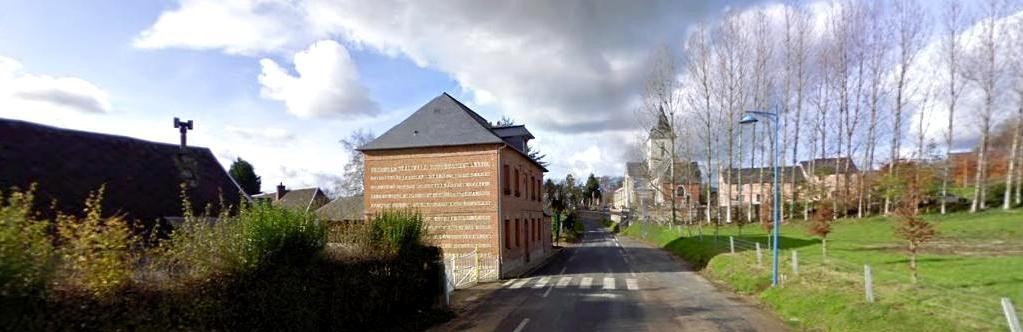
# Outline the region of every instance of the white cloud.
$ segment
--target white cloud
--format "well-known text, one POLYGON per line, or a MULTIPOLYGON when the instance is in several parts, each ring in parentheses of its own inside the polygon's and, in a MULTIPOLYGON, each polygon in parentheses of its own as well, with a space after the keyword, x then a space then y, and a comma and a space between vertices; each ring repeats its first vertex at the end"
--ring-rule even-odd
POLYGON ((183 0, 176 9, 164 12, 151 27, 141 32, 133 43, 136 48, 157 49, 176 47, 194 49, 220 49, 229 54, 251 55, 276 51, 295 40, 294 36, 302 32, 301 17, 296 16, 295 8, 290 1, 262 0, 225 0, 217 1, 195 0, 183 0))
POLYGON ((75 77, 59 77, 23 72, 21 64, 15 60, 0 56, 0 110, 7 112, 18 112, 22 113, 35 112, 71 111, 89 113, 107 113, 112 110, 108 94, 97 86, 85 80, 75 77))
POLYGON ((266 58, 259 60, 263 70, 259 77, 259 81, 262 86, 261 95, 265 98, 284 102, 288 112, 303 118, 338 115, 375 114, 379 112, 378 106, 368 98, 368 90, 358 82, 358 72, 348 51, 340 44, 331 40, 323 40, 313 44, 307 49, 294 55, 294 61, 296 76, 292 75, 273 60, 266 58))

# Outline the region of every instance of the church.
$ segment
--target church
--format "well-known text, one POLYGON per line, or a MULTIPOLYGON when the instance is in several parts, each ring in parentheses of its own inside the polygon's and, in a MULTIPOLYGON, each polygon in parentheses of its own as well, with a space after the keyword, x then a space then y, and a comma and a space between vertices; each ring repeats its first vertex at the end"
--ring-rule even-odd
POLYGON ((677 138, 665 114, 661 112, 657 122, 650 130, 644 148, 646 152, 646 160, 626 162, 623 186, 614 192, 614 206, 619 209, 660 208, 670 208, 673 199, 678 210, 690 210, 700 205, 700 185, 701 173, 697 163, 672 158, 673 141, 677 138), (674 183, 675 190, 671 190, 674 183))

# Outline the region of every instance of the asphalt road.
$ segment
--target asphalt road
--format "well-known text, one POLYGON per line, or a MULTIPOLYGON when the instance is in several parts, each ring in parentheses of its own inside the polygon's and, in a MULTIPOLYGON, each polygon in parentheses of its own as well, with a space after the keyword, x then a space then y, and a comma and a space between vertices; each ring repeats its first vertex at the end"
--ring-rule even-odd
POLYGON ((619 237, 598 226, 596 219, 601 215, 593 213, 583 218, 587 231, 582 242, 568 247, 557 257, 528 277, 502 281, 499 287, 475 309, 436 329, 440 331, 645 331, 786 331, 784 324, 775 317, 725 291, 717 290, 712 284, 664 251, 641 242, 619 237))

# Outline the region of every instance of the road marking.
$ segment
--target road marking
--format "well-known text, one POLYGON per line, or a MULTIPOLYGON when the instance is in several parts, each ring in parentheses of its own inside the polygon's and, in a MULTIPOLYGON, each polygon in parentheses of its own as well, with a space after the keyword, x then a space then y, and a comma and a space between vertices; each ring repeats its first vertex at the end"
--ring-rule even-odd
POLYGON ((603 289, 606 290, 614 290, 615 288, 615 279, 613 278, 604 278, 603 281, 603 289))
POLYGON ((541 288, 545 287, 550 280, 550 277, 543 277, 539 279, 539 280, 535 285, 534 283, 533 288, 541 288))
POLYGON ((516 281, 516 279, 512 279, 507 281, 503 283, 502 282, 502 287, 506 287, 510 285, 511 284, 516 281))
POLYGON ((524 328, 529 322, 530 320, 529 318, 525 318, 517 327, 513 332, 521 332, 524 328))
POLYGON ((581 279, 580 286, 578 287, 586 289, 590 288, 593 280, 594 279, 589 277, 585 277, 581 279))
POLYGON ((626 280, 627 288, 629 290, 637 290, 639 289, 637 279, 631 279, 631 278, 626 280))
POLYGON ((559 274, 564 274, 567 268, 567 266, 563 267, 560 271, 559 274))
POLYGON ((546 298, 551 292, 554 287, 552 286, 553 287, 548 287, 547 289, 542 296, 544 298, 546 298))
POLYGON ((572 279, 572 277, 563 277, 559 279, 556 285, 557 288, 564 288, 568 286, 572 279))
POLYGON ((521 288, 529 282, 532 278, 528 278, 530 279, 526 279, 513 284, 508 288, 512 289, 517 289, 521 288))

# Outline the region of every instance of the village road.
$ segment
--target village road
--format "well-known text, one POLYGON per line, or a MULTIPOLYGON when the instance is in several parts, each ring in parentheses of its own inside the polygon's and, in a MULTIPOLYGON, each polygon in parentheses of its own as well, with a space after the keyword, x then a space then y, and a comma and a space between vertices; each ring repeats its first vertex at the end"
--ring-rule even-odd
POLYGON ((522 278, 502 281, 501 286, 475 309, 436 329, 440 331, 616 331, 786 331, 786 327, 779 319, 727 291, 716 289, 711 283, 663 250, 638 241, 619 237, 598 225, 600 214, 583 214, 587 232, 581 242, 567 247, 559 256, 532 274, 522 278))

